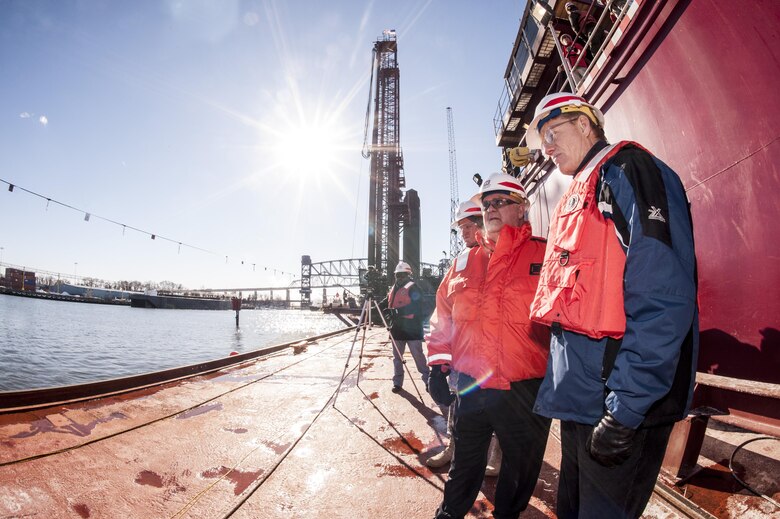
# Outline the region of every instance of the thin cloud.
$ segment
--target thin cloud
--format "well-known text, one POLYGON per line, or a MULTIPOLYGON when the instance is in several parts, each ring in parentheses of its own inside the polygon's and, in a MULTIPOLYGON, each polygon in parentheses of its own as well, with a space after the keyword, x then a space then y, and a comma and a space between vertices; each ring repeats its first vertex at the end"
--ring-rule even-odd
MULTIPOLYGON (((49 123, 48 116, 42 115, 37 117, 37 122, 39 122, 42 126, 46 127, 49 123)), ((20 113, 19 117, 23 119, 32 119, 36 117, 35 113, 30 113, 25 111, 20 113)))

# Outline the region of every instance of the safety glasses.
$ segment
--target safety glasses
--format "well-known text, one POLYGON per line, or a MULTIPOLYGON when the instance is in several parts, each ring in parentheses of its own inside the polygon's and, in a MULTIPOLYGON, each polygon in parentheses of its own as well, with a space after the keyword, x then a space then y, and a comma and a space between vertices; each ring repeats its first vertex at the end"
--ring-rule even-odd
POLYGON ((554 131, 556 128, 565 124, 575 122, 577 121, 578 117, 575 117, 553 125, 547 128, 542 135, 542 139, 544 144, 550 145, 554 144, 555 139, 556 135, 554 131))
POLYGON ((517 202, 507 199, 496 199, 488 201, 482 201, 482 207, 485 212, 491 207, 492 207, 498 210, 499 209, 509 205, 517 204, 517 202))

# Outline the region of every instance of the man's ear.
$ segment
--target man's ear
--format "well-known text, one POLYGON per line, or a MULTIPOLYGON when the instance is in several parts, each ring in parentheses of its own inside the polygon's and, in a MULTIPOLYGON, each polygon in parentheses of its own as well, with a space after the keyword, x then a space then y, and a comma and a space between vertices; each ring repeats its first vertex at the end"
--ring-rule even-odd
POLYGON ((577 121, 577 125, 579 129, 584 136, 588 136, 592 131, 591 127, 590 122, 585 115, 580 115, 577 121))

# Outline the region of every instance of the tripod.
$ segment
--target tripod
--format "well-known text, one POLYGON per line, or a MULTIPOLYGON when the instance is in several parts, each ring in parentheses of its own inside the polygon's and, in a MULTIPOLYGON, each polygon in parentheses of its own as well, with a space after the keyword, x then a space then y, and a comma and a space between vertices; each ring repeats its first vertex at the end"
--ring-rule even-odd
POLYGON ((374 323, 372 323, 371 312, 372 308, 376 308, 384 326, 387 330, 395 352, 401 360, 408 376, 421 402, 423 402, 422 396, 415 382, 411 372, 395 340, 390 332, 390 328, 378 304, 369 292, 362 307, 351 346, 340 381, 333 399, 332 407, 335 407, 336 402, 340 389, 346 378, 347 370, 359 335, 362 328, 361 347, 360 345, 358 368, 356 386, 359 386, 360 370, 366 337, 366 329, 374 323))

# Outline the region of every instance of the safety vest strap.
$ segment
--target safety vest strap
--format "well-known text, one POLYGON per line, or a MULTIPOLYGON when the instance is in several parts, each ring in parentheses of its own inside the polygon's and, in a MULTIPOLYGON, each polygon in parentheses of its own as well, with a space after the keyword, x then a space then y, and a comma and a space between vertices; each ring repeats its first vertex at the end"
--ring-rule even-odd
MULTIPOLYGON (((400 308, 411 304, 410 288, 414 285, 414 282, 410 280, 404 285, 400 289, 396 290, 396 286, 393 287, 388 298, 388 306, 391 308, 400 308)), ((406 315, 399 315, 398 318, 412 319, 416 317, 413 313, 406 315)))

